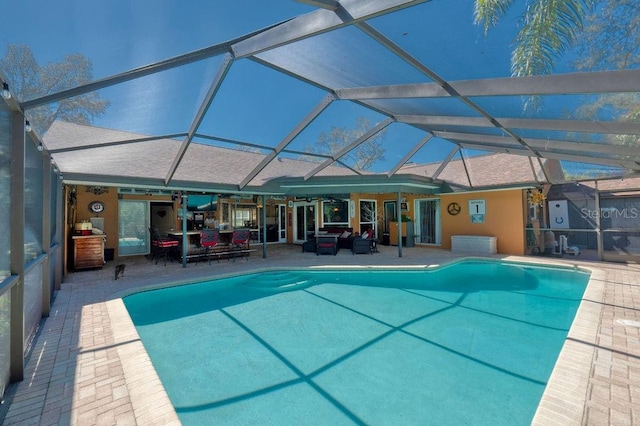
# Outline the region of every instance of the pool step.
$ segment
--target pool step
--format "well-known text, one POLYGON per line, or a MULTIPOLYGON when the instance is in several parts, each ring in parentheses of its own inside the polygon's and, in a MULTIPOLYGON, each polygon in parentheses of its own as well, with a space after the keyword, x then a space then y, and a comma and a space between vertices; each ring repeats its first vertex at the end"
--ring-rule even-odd
POLYGON ((267 272, 248 280, 243 283, 244 286, 261 290, 293 290, 311 284, 311 280, 307 278, 302 274, 294 271, 284 271, 280 272, 267 272))

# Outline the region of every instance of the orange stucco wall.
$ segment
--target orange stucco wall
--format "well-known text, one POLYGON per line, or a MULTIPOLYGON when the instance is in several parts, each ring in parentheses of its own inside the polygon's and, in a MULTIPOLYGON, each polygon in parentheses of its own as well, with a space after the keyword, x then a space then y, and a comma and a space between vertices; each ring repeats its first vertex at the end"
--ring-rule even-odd
MULTIPOLYGON (((441 232, 441 248, 451 249, 451 235, 485 235, 497 237, 497 251, 503 254, 523 255, 525 251, 526 193, 520 189, 509 190, 443 194, 426 197, 440 198, 441 232), (485 223, 472 223, 468 208, 471 199, 484 199, 486 204, 485 223), (463 208, 458 215, 450 215, 447 211, 447 206, 454 201, 463 208)), ((95 195, 86 191, 84 186, 77 186, 76 202, 67 219, 71 229, 73 223, 88 219, 93 216, 101 216, 105 218, 105 231, 107 235, 106 248, 113 248, 117 259, 118 196, 116 188, 110 188, 107 194, 95 195), (105 212, 98 215, 92 214, 88 209, 89 202, 96 200, 103 201, 106 206, 105 212)), ((359 199, 377 200, 378 238, 382 236, 383 201, 397 201, 397 194, 351 193, 350 198, 355 201, 355 217, 349 219, 350 226, 359 232, 359 199)), ((425 198, 424 195, 404 193, 401 196, 407 200, 408 210, 400 212, 415 220, 414 202, 415 198, 425 198)), ((157 201, 171 201, 171 197, 138 195, 124 195, 123 198, 146 199, 157 201)), ((293 232, 290 219, 294 210, 287 208, 288 239, 291 243, 293 232)), ((176 218, 176 227, 180 223, 176 218)), ((318 202, 317 209, 322 205, 318 202)))
MULTIPOLYGON (((88 220, 92 217, 103 217, 105 221, 105 232, 107 236, 105 244, 105 248, 114 250, 115 259, 118 257, 118 192, 117 188, 110 187, 107 193, 97 195, 86 191, 86 187, 79 185, 76 189, 76 202, 72 212, 73 217, 69 217, 69 232, 72 230, 74 222, 80 222, 84 220, 88 220), (92 201, 101 201, 106 204, 105 211, 99 214, 95 214, 89 211, 88 206, 92 201)), ((156 201, 171 202, 171 196, 145 195, 141 194, 131 195, 126 194, 121 197, 127 199, 145 200, 156 201)), ((181 223, 176 220, 177 227, 181 223)))
POLYGON ((116 188, 110 188, 107 193, 97 195, 86 191, 86 186, 77 186, 76 191, 76 203, 74 211, 75 217, 70 219, 70 227, 73 228, 73 222, 81 222, 89 219, 93 217, 103 217, 105 223, 104 230, 107 236, 105 244, 105 248, 110 248, 117 249, 118 243, 117 233, 118 229, 118 197, 116 188), (102 201, 105 205, 105 209, 103 213, 97 214, 90 212, 88 206, 92 201, 102 201))
POLYGON ((523 191, 520 189, 508 190, 453 194, 441 194, 442 248, 451 250, 451 235, 480 235, 497 237, 497 253, 519 255, 524 254, 525 248, 524 213, 523 191), (472 223, 469 211, 469 200, 478 200, 485 199, 486 207, 486 214, 483 223, 472 223), (447 206, 453 202, 458 203, 462 209, 458 215, 450 215, 447 211, 447 206))

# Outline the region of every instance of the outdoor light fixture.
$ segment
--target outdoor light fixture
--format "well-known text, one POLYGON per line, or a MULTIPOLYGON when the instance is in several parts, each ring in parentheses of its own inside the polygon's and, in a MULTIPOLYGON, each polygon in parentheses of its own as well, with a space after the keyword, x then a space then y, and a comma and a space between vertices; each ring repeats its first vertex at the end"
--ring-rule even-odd
MULTIPOLYGON (((25 124, 25 130, 26 132, 30 132, 32 131, 32 127, 28 119, 27 121, 26 119, 25 124)), ((42 144, 39 145, 42 146, 42 144)))
MULTIPOLYGON (((88 192, 95 194, 93 195, 99 195, 110 192, 108 187, 96 186, 89 186, 85 188, 87 193, 88 192)), ((154 194, 149 191, 148 190, 146 195, 152 195, 154 194)))
POLYGON ((37 150, 41 152, 44 150, 44 147, 42 143, 40 143, 39 145, 38 143, 37 150))
POLYGON ((9 86, 8 83, 4 82, 3 83, 2 91, 0 93, 2 97, 6 99, 10 99, 11 98, 11 94, 9 90, 9 86))

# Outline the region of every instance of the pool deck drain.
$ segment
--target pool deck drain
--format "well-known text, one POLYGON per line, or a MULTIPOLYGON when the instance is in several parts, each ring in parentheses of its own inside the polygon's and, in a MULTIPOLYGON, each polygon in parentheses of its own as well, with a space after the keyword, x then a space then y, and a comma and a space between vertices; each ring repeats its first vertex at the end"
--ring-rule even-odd
MULTIPOLYGON (((127 274, 123 279, 113 280, 113 266, 109 264, 102 269, 68 274, 58 292, 49 317, 45 322, 26 366, 24 380, 12 387, 6 403, 11 404, 2 425, 83 425, 87 424, 176 425, 180 423, 120 298, 125 293, 166 283, 185 282, 258 269, 328 266, 402 266, 443 264, 461 257, 447 251, 417 247, 403 249, 403 257, 399 259, 396 247, 380 247, 381 254, 353 256, 350 252, 339 252, 337 256, 316 256, 300 252, 297 246, 269 246, 267 259, 252 255, 248 262, 188 265, 185 269, 178 264, 156 265, 143 259, 120 259, 119 263, 127 263, 127 274)), ((500 258, 586 267, 593 271, 589 285, 533 421, 537 425, 577 425, 640 424, 640 328, 632 324, 640 323, 640 269, 638 265, 586 261, 582 258, 555 259, 494 256, 500 258)))

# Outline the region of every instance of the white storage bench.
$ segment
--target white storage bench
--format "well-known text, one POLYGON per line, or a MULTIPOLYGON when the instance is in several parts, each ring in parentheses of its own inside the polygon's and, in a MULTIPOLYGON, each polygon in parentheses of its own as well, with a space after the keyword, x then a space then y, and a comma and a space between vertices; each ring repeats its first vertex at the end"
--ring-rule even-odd
POLYGON ((490 255, 497 253, 497 237, 468 235, 456 235, 451 237, 451 251, 458 253, 468 253, 490 255))

